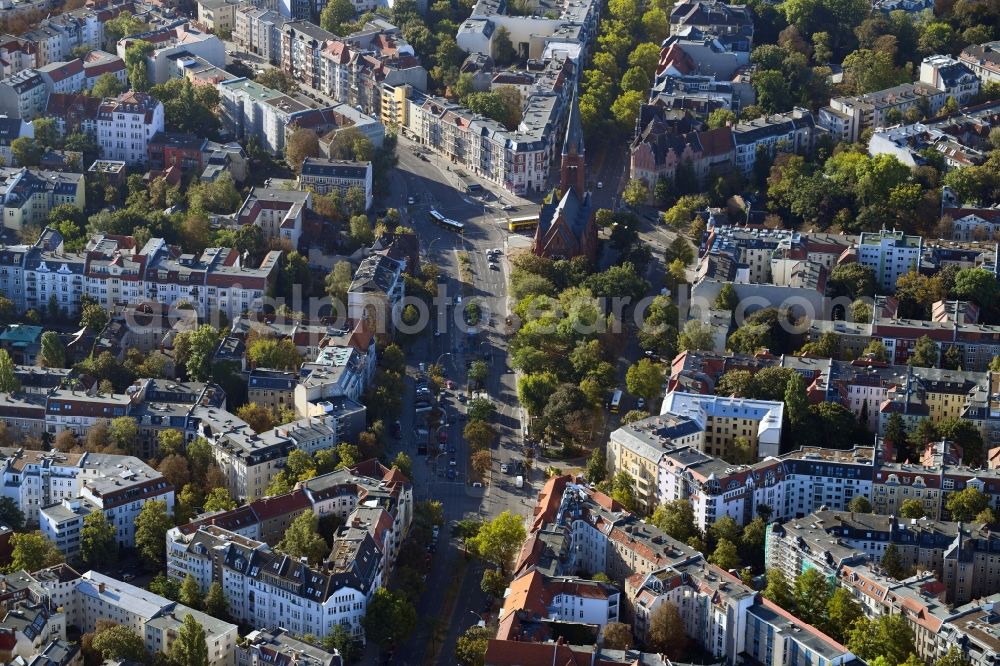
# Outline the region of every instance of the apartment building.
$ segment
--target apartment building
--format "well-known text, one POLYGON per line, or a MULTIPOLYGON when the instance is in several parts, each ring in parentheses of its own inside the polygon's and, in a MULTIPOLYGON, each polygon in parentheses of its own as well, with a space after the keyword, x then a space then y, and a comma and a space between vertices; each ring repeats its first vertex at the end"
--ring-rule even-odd
MULTIPOLYGON (((204 628, 209 665, 214 666, 236 666, 237 626, 160 596, 139 587, 124 583, 95 571, 89 571, 81 575, 73 582, 72 603, 66 606, 67 622, 76 626, 85 632, 94 632, 98 620, 107 620, 130 628, 143 639, 146 650, 152 654, 168 652, 186 616, 191 615, 204 628)), ((41 586, 46 587, 48 583, 43 581, 41 586)))
POLYGON ((759 151, 765 151, 772 156, 777 152, 785 152, 797 154, 806 154, 811 151, 818 135, 816 122, 810 110, 796 107, 790 112, 761 117, 750 121, 736 123, 731 129, 734 146, 735 167, 746 175, 751 173, 759 151))
POLYGON ((401 314, 405 288, 403 277, 404 263, 376 253, 365 258, 356 271, 347 293, 347 317, 356 321, 364 320, 370 322, 376 333, 383 335, 391 333, 395 328, 401 314))
POLYGON ((300 489, 290 494, 256 502, 224 514, 211 515, 169 531, 167 541, 168 576, 180 580, 190 573, 205 591, 214 580, 222 583, 232 616, 256 626, 281 626, 296 634, 328 635, 336 626, 345 626, 358 640, 363 637, 362 621, 367 603, 389 573, 385 562, 393 562, 412 519, 412 487, 402 475, 371 460, 351 470, 342 470, 306 481, 300 489), (336 534, 332 553, 319 568, 311 568, 298 560, 273 552, 267 542, 276 543, 283 536, 283 529, 266 528, 264 516, 292 516, 310 509, 321 516, 333 513, 346 522, 336 534), (263 532, 269 532, 270 539, 262 539, 263 532), (237 533, 223 526, 237 527, 237 533))
POLYGON ((1000 40, 977 45, 973 44, 964 48, 959 56, 959 60, 971 70, 983 83, 1000 81, 1000 40))
POLYGON ((130 1, 125 3, 109 4, 100 8, 82 8, 43 18, 35 28, 24 33, 19 38, 20 48, 13 47, 10 53, 15 57, 6 59, 11 65, 12 73, 31 67, 40 67, 56 62, 68 60, 73 52, 84 48, 99 49, 104 46, 104 24, 124 12, 130 12, 135 9, 130 1), (21 58, 13 54, 22 54, 21 58))
POLYGON ((566 576, 551 577, 536 571, 528 571, 512 580, 503 599, 503 605, 498 614, 502 623, 500 633, 509 639, 504 630, 505 626, 515 625, 518 620, 541 619, 593 626, 600 630, 609 623, 618 621, 621 595, 618 588, 606 583, 566 576))
POLYGON ((611 433, 607 448, 608 467, 615 473, 625 471, 630 475, 635 484, 637 500, 646 512, 651 513, 663 500, 659 491, 660 461, 670 450, 687 446, 697 449, 703 444, 704 432, 702 424, 690 417, 666 414, 660 417, 651 417, 620 428, 611 433))
POLYGON ((266 187, 254 187, 236 214, 236 223, 240 226, 253 225, 261 228, 265 241, 286 240, 292 248, 298 248, 303 229, 306 213, 312 204, 312 192, 266 187))
POLYGON ((147 94, 140 92, 126 92, 113 99, 106 99, 98 109, 97 124, 97 138, 103 159, 124 161, 129 166, 145 164, 148 157, 149 143, 156 134, 164 130, 164 111, 162 102, 147 94))
POLYGON ((83 56, 84 88, 88 90, 92 89, 101 76, 111 73, 124 87, 127 82, 127 74, 124 60, 116 55, 98 50, 90 52, 83 56))
POLYGON ((834 580, 844 566, 878 565, 891 544, 907 570, 932 572, 941 585, 939 593, 950 605, 960 605, 995 593, 1000 587, 1000 575, 995 573, 997 538, 985 525, 937 521, 929 518, 902 520, 894 516, 822 510, 799 519, 769 526, 765 549, 768 569, 779 568, 792 580, 809 568, 815 568, 834 580))
POLYGON ((82 60, 78 58, 73 60, 53 62, 35 69, 44 81, 49 93, 61 93, 66 94, 80 92, 86 88, 86 77, 82 60))
POLYGON ((192 573, 204 591, 213 582, 221 582, 231 616, 241 622, 255 626, 280 626, 298 635, 311 634, 321 639, 331 633, 334 627, 344 626, 356 640, 363 637, 362 621, 367 603, 382 583, 381 554, 368 533, 352 554, 358 558, 339 569, 335 567, 315 569, 298 560, 273 551, 265 544, 213 526, 199 528, 189 536, 177 535, 179 528, 172 529, 168 536, 168 574, 177 579, 192 573), (198 574, 209 574, 199 580, 198 574))
MULTIPOLYGON (((646 634, 652 612, 667 600, 676 604, 687 634, 700 648, 726 664, 738 664, 748 653, 756 663, 772 666, 781 664, 838 666, 856 663, 856 658, 845 647, 766 600, 734 576, 706 563, 702 555, 637 519, 610 498, 568 476, 550 478, 539 496, 526 541, 515 566, 515 583, 527 576, 559 576, 565 571, 603 572, 624 588, 619 616, 630 622, 638 638, 646 634)), ((529 643, 537 639, 520 613, 501 615, 497 640, 529 643)))
POLYGON ((197 12, 198 22, 212 32, 218 34, 232 33, 235 26, 235 13, 239 3, 234 0, 199 0, 197 4, 197 12))
POLYGON ((729 41, 740 39, 745 42, 747 51, 751 49, 754 30, 753 17, 749 8, 744 5, 731 5, 715 0, 686 0, 673 6, 670 13, 670 35, 685 34, 693 28, 706 35, 729 41))
POLYGON ((294 406, 294 390, 298 381, 297 372, 262 368, 254 368, 249 374, 247 386, 247 401, 277 411, 294 406))
POLYGON ((0 658, 7 663, 30 663, 35 656, 44 652, 57 656, 59 647, 63 647, 70 656, 75 652, 66 641, 66 616, 63 609, 56 600, 50 598, 34 576, 24 571, 16 571, 0 576, 0 596, 4 609, 0 621, 0 658))
POLYGON ((625 594, 632 601, 635 612, 633 623, 634 634, 641 640, 647 640, 650 626, 650 618, 663 603, 672 602, 680 610, 686 634, 698 644, 706 647, 716 659, 724 659, 730 663, 736 662, 735 655, 742 652, 747 630, 748 613, 757 601, 755 592, 727 573, 698 558, 640 576, 636 576, 626 581, 625 594), (713 598, 711 606, 704 603, 707 598, 713 598))
POLYGON ((349 347, 326 347, 315 361, 302 364, 299 373, 299 382, 294 391, 295 409, 298 414, 306 416, 320 416, 341 411, 352 413, 368 383, 363 357, 356 349, 349 347))
POLYGON ((36 57, 33 44, 29 41, 10 35, 1 35, 0 40, 0 77, 7 78, 25 69, 34 67, 36 63, 36 57))
MULTIPOLYGON (((874 131, 869 142, 869 153, 873 155, 882 154, 892 155, 905 164, 916 166, 927 164, 926 151, 934 151, 942 158, 946 167, 950 169, 979 165, 985 162, 991 147, 983 137, 992 128, 1000 125, 1000 101, 992 101, 972 106, 967 106, 958 112, 912 124, 903 124, 874 131)), ((969 236, 958 236, 953 240, 985 240, 988 236, 974 238, 969 236)))
POLYGON ((81 94, 65 94, 55 93, 49 96, 45 116, 54 119, 60 135, 64 137, 73 133, 84 133, 96 138, 98 112, 104 100, 81 94))
POLYGON ((36 69, 24 69, 0 81, 0 112, 10 117, 31 121, 35 118, 44 115, 48 97, 51 91, 45 80, 36 69))
POLYGON ((0 159, 4 165, 14 165, 13 153, 11 151, 11 145, 14 140, 23 136, 29 138, 34 138, 34 129, 33 124, 21 118, 11 118, 4 115, 0 115, 0 159))
POLYGON ((200 318, 221 310, 229 319, 240 313, 259 309, 266 291, 276 278, 280 251, 274 251, 267 254, 259 266, 243 266, 239 253, 229 248, 209 248, 200 256, 180 254, 161 239, 152 239, 140 249, 131 237, 96 236, 82 253, 65 253, 61 234, 47 228, 35 244, 25 250, 0 255, 0 263, 8 259, 7 265, 20 271, 25 287, 21 292, 7 292, 21 309, 45 309, 51 297, 70 314, 79 311, 81 294, 86 294, 108 309, 126 303, 150 302, 171 306, 184 302, 192 305, 200 318))
MULTIPOLYGON (((49 523, 45 513, 49 507, 60 506, 63 501, 81 500, 104 512, 116 530, 119 543, 124 547, 134 546, 134 520, 145 501, 164 500, 171 511, 173 506, 174 489, 159 473, 135 457, 104 454, 66 454, 14 449, 0 449, 0 471, 4 479, 3 496, 11 498, 23 512, 29 524, 39 524, 45 532, 49 523)), ((78 545, 70 532, 53 532, 47 534, 66 553, 78 545)))
POLYGON ((26 168, 0 167, 0 205, 2 205, 3 227, 17 232, 28 226, 40 224, 46 220, 51 210, 60 205, 70 205, 80 210, 85 208, 85 190, 83 174, 57 171, 49 171, 26 168))
POLYGON ((306 106, 288 96, 255 83, 247 79, 231 79, 218 84, 222 101, 221 113, 224 127, 241 140, 245 140, 252 136, 257 137, 263 147, 273 153, 277 154, 283 151, 286 138, 286 128, 296 118, 309 110, 306 106))
POLYGON ((964 61, 949 55, 936 54, 924 58, 921 62, 919 72, 919 80, 947 93, 961 106, 965 106, 972 101, 979 91, 980 85, 980 78, 964 61))
POLYGON ((661 415, 684 416, 701 424, 704 434, 702 449, 705 453, 724 458, 728 456, 734 458, 733 452, 739 438, 746 439, 759 458, 779 455, 784 406, 783 402, 709 396, 672 391, 665 396, 660 411, 661 415))
POLYGON ((197 57, 218 68, 225 68, 225 46, 218 37, 195 29, 187 20, 179 20, 145 33, 123 37, 117 44, 116 51, 118 56, 124 59, 127 47, 134 41, 141 40, 154 44, 154 50, 147 57, 147 67, 149 82, 153 85, 161 84, 175 76, 176 60, 181 57, 197 57))
POLYGON ((206 177, 211 171, 228 172, 236 183, 242 183, 246 178, 248 170, 247 157, 244 149, 236 142, 223 144, 190 134, 170 132, 158 132, 148 142, 148 165, 151 170, 163 171, 171 167, 179 167, 183 175, 202 174, 202 180, 211 179, 206 177))
POLYGON ((894 293, 898 277, 918 269, 923 251, 923 240, 921 236, 908 235, 901 231, 883 229, 878 232, 865 232, 859 237, 857 258, 859 263, 872 269, 880 288, 888 293, 894 293))
POLYGON ((335 35, 308 21, 302 20, 287 21, 282 27, 281 40, 281 68, 288 74, 305 85, 315 89, 321 89, 322 70, 321 61, 321 54, 326 43, 338 39, 335 35))
POLYGON ((372 163, 368 161, 361 162, 308 157, 303 162, 299 178, 299 188, 325 195, 337 190, 343 197, 350 190, 356 188, 364 192, 365 210, 370 209, 373 200, 372 183, 372 163))
POLYGON ((288 455, 296 447, 288 438, 280 436, 275 429, 258 434, 243 420, 223 409, 198 407, 192 415, 197 422, 197 434, 209 441, 215 459, 228 481, 228 489, 233 496, 240 499, 256 499, 262 497, 274 476, 284 468, 288 455))
POLYGON ((232 33, 232 41, 242 48, 263 58, 273 65, 277 65, 281 59, 281 38, 286 20, 281 14, 274 10, 262 7, 248 5, 238 7, 234 14, 234 25, 232 33))
POLYGON ((727 171, 731 166, 735 156, 731 130, 725 127, 706 131, 686 131, 692 124, 691 119, 674 122, 675 115, 662 105, 643 105, 637 125, 642 129, 633 141, 630 150, 630 178, 644 181, 651 193, 660 178, 673 182, 679 168, 692 168, 699 182, 703 182, 711 175, 727 171))
POLYGON ((237 663, 241 666, 270 666, 274 664, 297 664, 301 666, 339 666, 341 659, 337 651, 330 652, 316 645, 297 639, 286 630, 280 628, 271 630, 257 629, 247 634, 243 643, 238 646, 237 663))

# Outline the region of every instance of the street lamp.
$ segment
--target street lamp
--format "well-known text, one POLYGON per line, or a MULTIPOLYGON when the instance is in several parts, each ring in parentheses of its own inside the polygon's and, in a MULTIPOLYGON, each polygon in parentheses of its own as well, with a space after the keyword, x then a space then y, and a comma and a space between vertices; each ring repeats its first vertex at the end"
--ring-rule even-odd
POLYGON ((439 365, 442 358, 446 356, 452 356, 452 352, 445 352, 441 354, 440 354, 436 360, 434 364, 435 365, 439 365))

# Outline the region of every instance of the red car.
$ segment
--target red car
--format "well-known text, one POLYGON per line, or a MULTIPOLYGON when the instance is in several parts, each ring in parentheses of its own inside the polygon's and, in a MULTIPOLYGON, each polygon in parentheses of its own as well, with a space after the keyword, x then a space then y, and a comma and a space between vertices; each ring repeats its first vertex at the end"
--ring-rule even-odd
POLYGON ((455 388, 455 382, 451 380, 447 380, 446 385, 449 390, 451 390, 455 388))
POLYGON ((438 440, 441 444, 445 444, 448 440, 448 434, 446 431, 442 430, 438 432, 438 440))

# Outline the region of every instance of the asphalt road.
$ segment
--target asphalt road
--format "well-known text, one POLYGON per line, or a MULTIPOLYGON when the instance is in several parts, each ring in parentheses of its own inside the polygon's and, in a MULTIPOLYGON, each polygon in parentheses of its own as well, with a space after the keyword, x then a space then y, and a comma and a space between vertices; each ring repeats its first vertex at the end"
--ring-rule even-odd
MULTIPOLYGON (((425 153, 426 161, 413 152, 414 144, 401 136, 398 146, 399 166, 392 175, 392 194, 379 205, 399 208, 421 240, 422 261, 438 264, 444 277, 442 311, 430 325, 431 330, 413 345, 408 362, 408 375, 401 420, 402 439, 398 446, 413 458, 415 493, 418 499, 434 498, 443 504, 446 523, 468 517, 490 518, 506 510, 526 516, 542 479, 540 473, 536 473, 534 489, 529 478, 523 489, 514 488, 514 477, 500 475, 500 465, 522 458, 520 414, 513 371, 509 370, 503 329, 507 308, 506 282, 509 269, 505 256, 496 270, 490 267, 486 252, 494 247, 506 251, 505 214, 497 207, 498 198, 509 204, 529 205, 499 191, 475 197, 458 190, 459 179, 442 158, 425 153), (466 404, 457 397, 468 392, 467 361, 487 358, 490 369, 484 390, 498 408, 494 421, 500 434, 492 449, 494 470, 482 488, 471 486, 468 467, 469 451, 462 437, 466 404), (456 479, 448 480, 449 454, 430 459, 418 455, 414 439, 413 380, 420 364, 440 363, 456 386, 447 392, 443 406, 449 448, 455 446, 456 479), (484 314, 482 326, 470 335, 461 313, 470 298, 477 299, 484 314), (431 207, 466 225, 462 236, 431 223, 428 213, 431 207), (461 252, 469 253, 472 284, 462 290, 458 257, 461 252)), ((411 640, 395 651, 394 664, 421 664, 432 645, 435 626, 444 627, 440 664, 454 664, 454 644, 458 636, 477 621, 474 614, 483 613, 487 601, 479 586, 483 566, 470 561, 465 576, 456 582, 457 561, 464 556, 445 525, 418 609, 418 628, 411 640), (458 585, 456 606, 452 617, 439 616, 451 585, 458 585)))

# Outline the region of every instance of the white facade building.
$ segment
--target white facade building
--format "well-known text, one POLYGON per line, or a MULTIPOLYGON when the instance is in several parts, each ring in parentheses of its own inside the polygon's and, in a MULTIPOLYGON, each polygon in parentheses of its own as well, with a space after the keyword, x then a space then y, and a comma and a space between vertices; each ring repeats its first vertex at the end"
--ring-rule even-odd
POLYGON ((873 269, 878 286, 887 293, 894 293, 898 277, 918 269, 923 247, 923 237, 908 235, 901 231, 889 231, 884 229, 879 232, 861 233, 858 245, 858 262, 873 269))
POLYGON ((130 166, 144 164, 148 161, 148 145, 153 136, 164 129, 164 108, 160 101, 148 94, 139 92, 127 92, 114 99, 110 99, 101 104, 98 114, 97 129, 97 137, 102 159, 123 161, 130 166))

